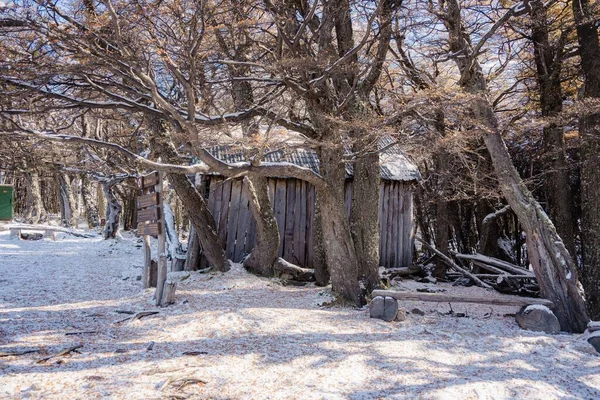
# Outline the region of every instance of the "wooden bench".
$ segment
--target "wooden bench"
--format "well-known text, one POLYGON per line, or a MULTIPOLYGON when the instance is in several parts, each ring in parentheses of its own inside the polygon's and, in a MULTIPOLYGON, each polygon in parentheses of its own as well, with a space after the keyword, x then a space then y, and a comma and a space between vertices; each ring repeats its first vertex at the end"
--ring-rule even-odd
POLYGON ((46 227, 34 228, 36 227, 10 227, 9 229, 11 237, 17 237, 21 240, 21 235, 23 230, 32 231, 39 231, 43 232, 43 237, 50 237, 54 241, 56 241, 56 233, 57 229, 50 228, 46 227))

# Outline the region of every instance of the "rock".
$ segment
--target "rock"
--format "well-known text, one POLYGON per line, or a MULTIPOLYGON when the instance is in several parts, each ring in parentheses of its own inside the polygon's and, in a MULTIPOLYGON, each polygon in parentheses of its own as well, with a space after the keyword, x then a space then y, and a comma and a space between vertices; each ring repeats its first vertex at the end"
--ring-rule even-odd
POLYGON ((413 308, 410 312, 411 314, 420 315, 418 316, 423 316, 426 314, 423 311, 417 308, 413 308))
POLYGON ((398 301, 395 299, 391 297, 385 297, 385 307, 384 314, 382 319, 389 322, 389 321, 393 321, 397 316, 399 307, 398 306, 398 301))
POLYGON ((588 343, 592 345, 595 348, 596 352, 600 353, 600 330, 592 333, 591 332, 589 336, 587 339, 588 343))
POLYGON ((370 318, 376 318, 381 319, 385 321, 393 321, 397 317, 398 311, 398 304, 397 300, 391 297, 376 296, 371 302, 370 307, 370 318))
POLYGON ((598 331, 600 331, 600 321, 590 321, 587 326, 587 332, 592 333, 598 331))
POLYGON ((375 296, 377 297, 373 298, 370 304, 370 317, 373 318, 382 318, 385 310, 385 300, 383 296, 375 296))
POLYGON ((407 319, 406 311, 405 310, 400 308, 397 313, 396 318, 397 321, 403 321, 407 319))
POLYGON ((516 315, 515 318, 519 326, 524 329, 532 331, 539 331, 551 334, 555 334, 560 332, 560 325, 558 319, 550 309, 542 305, 531 305, 522 308, 516 315))

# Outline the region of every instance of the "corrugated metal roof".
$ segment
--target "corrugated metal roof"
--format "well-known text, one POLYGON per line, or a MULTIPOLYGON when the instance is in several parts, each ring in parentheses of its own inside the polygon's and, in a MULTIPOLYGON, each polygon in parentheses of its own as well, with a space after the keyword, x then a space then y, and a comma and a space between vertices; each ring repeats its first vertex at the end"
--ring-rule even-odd
MULTIPOLYGON (((419 180, 421 176, 417 167, 407 159, 401 150, 399 145, 394 143, 393 137, 382 137, 379 142, 381 179, 399 181, 410 181, 419 180)), ((285 150, 277 150, 267 153, 263 161, 272 163, 281 162, 289 162, 304 167, 309 168, 318 173, 319 171, 319 160, 315 151, 311 149, 297 148, 293 148, 285 150)), ((245 154, 240 148, 230 145, 212 147, 207 149, 211 154, 223 162, 230 163, 242 162, 247 161, 245 154)), ((353 169, 351 164, 346 164, 346 172, 349 177, 353 176, 353 169)))

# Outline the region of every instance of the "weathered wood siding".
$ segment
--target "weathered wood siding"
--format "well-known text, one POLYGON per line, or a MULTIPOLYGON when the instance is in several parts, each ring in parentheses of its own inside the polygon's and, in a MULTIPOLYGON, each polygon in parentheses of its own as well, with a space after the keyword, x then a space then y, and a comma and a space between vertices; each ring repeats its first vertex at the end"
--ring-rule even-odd
MULTIPOLYGON (((279 256, 290 262, 301 266, 312 267, 312 257, 313 223, 315 212, 315 190, 313 186, 301 180, 272 178, 269 182, 269 191, 279 229, 281 240, 279 250, 279 256)), ((220 238, 225 245, 227 257, 238 263, 251 251, 255 241, 255 224, 241 180, 225 180, 221 177, 209 176, 205 184, 208 189, 208 205, 217 225, 220 238)), ((413 251, 413 242, 411 236, 413 224, 412 192, 408 184, 395 181, 381 181, 379 214, 380 222, 380 264, 386 267, 406 267, 412 263, 413 251)), ((350 214, 352 194, 352 183, 349 179, 346 184, 346 213, 350 214)))

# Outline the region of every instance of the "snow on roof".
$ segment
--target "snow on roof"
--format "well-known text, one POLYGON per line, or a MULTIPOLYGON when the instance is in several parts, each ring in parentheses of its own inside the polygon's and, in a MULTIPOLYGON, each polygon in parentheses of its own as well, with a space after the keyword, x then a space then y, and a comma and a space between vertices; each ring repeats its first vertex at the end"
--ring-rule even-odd
MULTIPOLYGON (((380 163, 381 179, 397 181, 412 181, 419 180, 421 176, 417 167, 411 162, 408 159, 401 150, 399 144, 394 144, 394 140, 390 137, 384 137, 380 139, 379 148, 382 149, 380 155, 380 163)), ((315 151, 311 149, 299 148, 291 148, 284 150, 281 149, 267 153, 264 158, 264 162, 271 163, 289 162, 302 167, 309 168, 318 173, 319 171, 319 160, 315 151)), ((247 157, 242 150, 231 145, 213 146, 207 150, 218 159, 227 163, 234 163, 247 161, 247 157)), ((353 168, 351 164, 346 164, 346 172, 349 177, 353 176, 353 168)))

